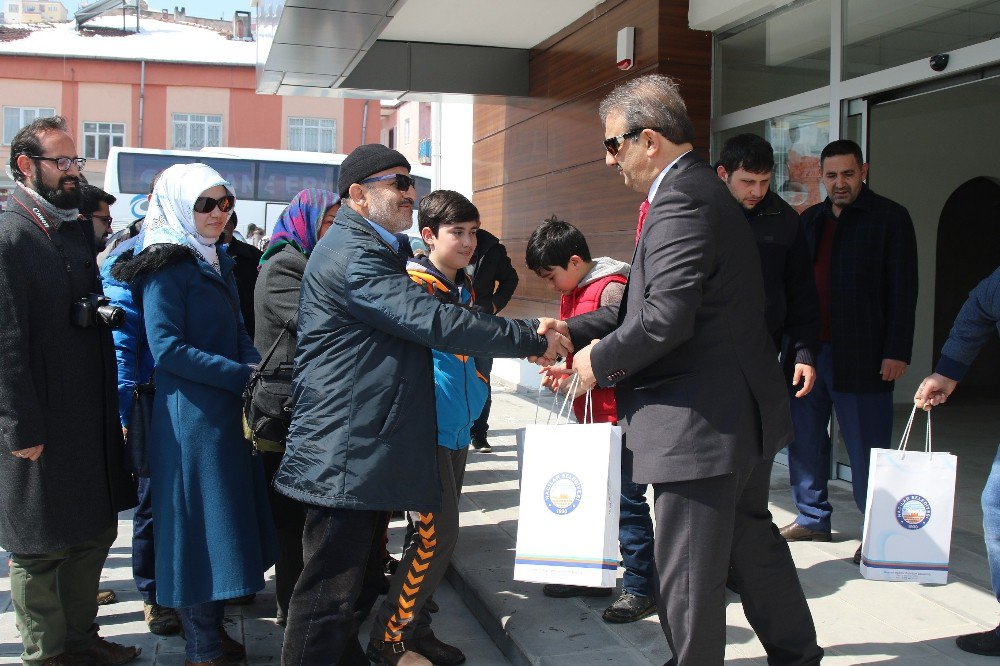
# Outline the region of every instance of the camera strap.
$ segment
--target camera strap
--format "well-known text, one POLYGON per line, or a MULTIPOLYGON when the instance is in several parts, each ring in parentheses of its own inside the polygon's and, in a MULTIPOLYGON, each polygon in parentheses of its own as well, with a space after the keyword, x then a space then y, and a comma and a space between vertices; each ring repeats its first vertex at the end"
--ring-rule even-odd
POLYGON ((36 206, 30 209, 16 197, 11 197, 11 199, 27 212, 30 218, 35 224, 55 246, 62 259, 65 270, 69 273, 72 269, 71 265, 60 243, 55 240, 51 233, 53 228, 40 209, 36 206))

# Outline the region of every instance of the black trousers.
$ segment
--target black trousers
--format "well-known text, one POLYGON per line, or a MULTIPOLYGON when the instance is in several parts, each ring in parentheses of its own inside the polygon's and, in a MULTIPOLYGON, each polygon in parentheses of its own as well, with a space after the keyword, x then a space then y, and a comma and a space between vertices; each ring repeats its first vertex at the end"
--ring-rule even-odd
POLYGON ((278 539, 279 557, 275 566, 276 616, 280 619, 287 619, 289 602, 295 585, 303 569, 303 535, 305 515, 305 505, 276 491, 273 485, 273 480, 283 458, 283 453, 271 452, 260 452, 268 485, 268 498, 278 539))
POLYGON ((358 629, 371 610, 378 596, 383 576, 383 539, 389 515, 384 512, 355 510, 305 505, 305 525, 303 535, 303 570, 294 588, 289 605, 281 662, 283 666, 311 666, 331 664, 368 664, 358 638, 358 629))
POLYGON ((824 653, 816 641, 815 627, 787 543, 779 534, 767 506, 772 461, 767 461, 747 470, 706 479, 654 484, 656 525, 654 545, 658 578, 657 603, 661 625, 674 656, 670 663, 680 666, 720 666, 724 663, 726 639, 725 584, 731 559, 746 616, 766 650, 769 665, 818 665, 824 653))

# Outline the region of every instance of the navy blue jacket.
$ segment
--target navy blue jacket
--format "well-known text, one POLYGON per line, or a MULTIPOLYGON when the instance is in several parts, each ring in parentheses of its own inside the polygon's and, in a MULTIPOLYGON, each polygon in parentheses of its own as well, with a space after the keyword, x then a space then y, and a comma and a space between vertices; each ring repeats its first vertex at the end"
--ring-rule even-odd
MULTIPOLYGON (((854 203, 844 208, 838 218, 831 255, 829 296, 833 361, 833 389, 841 392, 874 393, 891 391, 895 383, 882 381, 880 374, 882 359, 893 359, 910 363, 913 341, 918 283, 916 238, 911 218, 904 207, 874 192, 865 184, 854 203)), ((807 243, 814 262, 827 220, 833 217, 831 203, 828 199, 803 211, 802 220, 807 243)))
POLYGON ((292 390, 294 409, 283 461, 273 483, 280 493, 313 505, 365 510, 438 511, 442 499, 437 465, 435 392, 431 348, 456 354, 513 357, 543 354, 546 341, 535 333, 537 321, 503 319, 442 302, 412 281, 405 271, 404 259, 384 241, 364 218, 346 205, 339 210, 335 222, 310 255, 304 275, 299 307, 298 334, 292 390))
POLYGON ((994 333, 1000 333, 1000 267, 972 290, 955 321, 949 335, 942 349, 941 357, 936 367, 936 372, 956 381, 961 381, 978 353, 994 333))

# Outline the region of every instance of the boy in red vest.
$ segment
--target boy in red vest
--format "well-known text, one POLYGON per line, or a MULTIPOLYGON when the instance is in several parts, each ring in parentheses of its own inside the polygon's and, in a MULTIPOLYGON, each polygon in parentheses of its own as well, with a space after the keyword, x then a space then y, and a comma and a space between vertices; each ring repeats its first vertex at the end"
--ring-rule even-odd
MULTIPOLYGON (((561 295, 559 316, 560 320, 595 310, 602 306, 618 304, 622 299, 629 270, 629 264, 606 257, 592 258, 585 238, 577 228, 552 216, 530 235, 526 251, 526 265, 561 295)), ((603 620, 612 623, 634 622, 656 611, 654 598, 653 528, 648 504, 645 497, 646 486, 633 483, 629 475, 622 472, 619 539, 625 573, 620 597, 603 612, 603 620)), ((595 388, 591 393, 594 422, 618 423, 614 388, 595 388)), ((609 596, 612 589, 556 584, 544 585, 543 593, 550 597, 609 596)), ((574 400, 573 406, 577 421, 584 422, 585 396, 581 395, 574 400)), ((567 360, 567 367, 572 367, 572 355, 567 360)))

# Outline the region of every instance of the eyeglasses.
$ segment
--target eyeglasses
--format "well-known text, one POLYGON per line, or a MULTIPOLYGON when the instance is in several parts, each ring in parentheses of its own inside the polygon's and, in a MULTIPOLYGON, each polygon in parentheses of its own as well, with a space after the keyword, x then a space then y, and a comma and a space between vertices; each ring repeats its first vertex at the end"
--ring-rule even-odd
POLYGON ((232 210, 235 204, 235 197, 232 195, 226 195, 219 198, 203 197, 199 197, 194 201, 193 211, 200 213, 211 213, 217 206, 221 213, 226 213, 232 210))
POLYGON ((416 182, 415 178, 404 174, 389 174, 370 178, 360 181, 360 184, 365 184, 373 182, 380 182, 394 179, 396 181, 393 184, 398 190, 405 193, 411 188, 415 188, 416 182))
POLYGON ((107 216, 94 214, 89 216, 92 220, 95 219, 99 221, 107 227, 111 227, 113 222, 113 217, 109 215, 107 216))
POLYGON ((88 159, 79 157, 47 157, 31 155, 26 155, 31 159, 55 162, 57 170, 65 172, 69 171, 71 167, 75 165, 79 171, 83 171, 88 159))
POLYGON ((650 129, 660 134, 665 134, 661 128, 637 128, 626 132, 620 135, 606 138, 603 143, 608 153, 612 156, 616 156, 619 151, 621 146, 625 139, 637 136, 646 129, 650 129))

